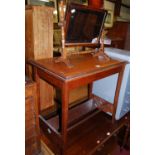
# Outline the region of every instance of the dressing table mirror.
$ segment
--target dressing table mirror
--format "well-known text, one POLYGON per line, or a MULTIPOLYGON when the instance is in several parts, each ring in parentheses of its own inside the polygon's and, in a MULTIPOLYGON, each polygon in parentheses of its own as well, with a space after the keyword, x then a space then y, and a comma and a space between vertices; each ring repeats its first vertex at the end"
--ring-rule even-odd
POLYGON ((102 59, 107 60, 110 58, 104 53, 104 40, 103 42, 104 31, 103 31, 105 19, 107 14, 107 11, 103 9, 99 9, 88 6, 72 3, 67 4, 66 11, 65 13, 64 10, 64 5, 62 1, 61 0, 59 8, 60 12, 60 21, 59 25, 61 26, 62 44, 62 47, 61 56, 54 61, 57 62, 63 62, 69 67, 73 67, 70 63, 68 57, 69 55, 78 54, 82 54, 91 53, 94 55, 92 56, 97 56, 102 59), (65 49, 69 47, 83 47, 83 49, 88 48, 88 50, 77 50, 79 51, 74 50, 69 52, 65 49))

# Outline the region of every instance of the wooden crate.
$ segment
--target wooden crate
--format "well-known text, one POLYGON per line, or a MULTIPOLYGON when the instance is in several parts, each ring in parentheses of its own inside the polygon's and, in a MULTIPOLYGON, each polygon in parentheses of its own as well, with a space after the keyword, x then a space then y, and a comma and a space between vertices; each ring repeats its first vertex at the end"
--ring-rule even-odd
POLYGON ((32 58, 36 60, 40 59, 53 57, 53 12, 52 14, 53 9, 51 7, 43 6, 27 6, 26 9, 26 18, 25 16, 26 22, 25 20, 26 28, 26 34, 25 32, 26 40, 26 59, 28 59, 32 58))
MULTIPOLYGON (((38 60, 39 59, 48 58, 52 58, 53 56, 53 10, 51 7, 43 6, 26 6, 25 21, 25 40, 26 44, 25 45, 26 49, 25 58, 26 56, 26 61, 30 59, 38 60)), ((48 107, 53 105, 53 87, 49 85, 49 84, 42 80, 40 82, 41 106, 41 109, 44 109, 48 107)), ((33 78, 33 71, 31 66, 26 64, 26 73, 32 80, 33 78)))

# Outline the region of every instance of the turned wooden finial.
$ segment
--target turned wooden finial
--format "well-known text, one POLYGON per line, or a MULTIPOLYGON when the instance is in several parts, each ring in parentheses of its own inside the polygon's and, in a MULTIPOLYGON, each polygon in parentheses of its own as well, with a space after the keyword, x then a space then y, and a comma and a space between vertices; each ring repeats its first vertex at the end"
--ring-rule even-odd
POLYGON ((65 6, 63 1, 60 1, 59 6, 60 15, 60 19, 59 26, 61 26, 61 34, 62 38, 61 43, 62 41, 62 46, 61 57, 60 57, 56 59, 55 60, 56 64, 58 62, 62 62, 66 64, 67 67, 72 68, 73 66, 67 58, 67 51, 65 45, 65 13, 64 6, 65 6))
POLYGON ((62 53, 62 58, 65 59, 67 58, 67 52, 65 46, 65 31, 64 27, 65 19, 64 20, 65 16, 64 7, 64 2, 62 1, 60 1, 59 10, 60 8, 60 24, 61 28, 62 42, 61 40, 62 44, 62 51, 61 55, 62 53))

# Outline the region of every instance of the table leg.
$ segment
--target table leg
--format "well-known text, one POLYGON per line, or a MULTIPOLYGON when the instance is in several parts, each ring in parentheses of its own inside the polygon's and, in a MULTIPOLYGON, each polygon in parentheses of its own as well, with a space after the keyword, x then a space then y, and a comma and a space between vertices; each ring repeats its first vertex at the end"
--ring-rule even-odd
POLYGON ((125 134, 123 141, 123 146, 125 146, 126 142, 127 142, 130 129, 130 125, 128 123, 127 126, 125 134))
POLYGON ((38 100, 37 105, 39 115, 41 110, 40 105, 40 77, 38 76, 37 69, 36 68, 32 68, 34 69, 34 80, 36 81, 37 87, 37 96, 38 100))
POLYGON ((39 123, 39 117, 38 117, 41 111, 40 108, 40 77, 39 76, 36 68, 32 68, 34 72, 34 79, 36 82, 36 89, 35 87, 36 91, 36 102, 35 106, 36 112, 36 122, 37 130, 39 137, 38 135, 39 142, 37 142, 38 148, 41 148, 41 144, 40 141, 41 137, 41 133, 39 123))
POLYGON ((61 131, 63 143, 62 154, 65 154, 65 150, 67 141, 67 133, 68 117, 68 110, 69 96, 69 92, 67 84, 64 84, 63 88, 62 89, 62 105, 61 103, 62 109, 61 108, 62 112, 61 116, 63 116, 59 119, 61 119, 61 131))
POLYGON ((62 128, 62 103, 58 101, 57 104, 58 104, 57 111, 59 118, 59 125, 58 132, 60 132, 61 134, 62 128))
POLYGON ((123 64, 121 71, 119 73, 117 83, 117 84, 115 93, 114 100, 113 108, 112 119, 113 124, 115 121, 115 117, 117 106, 119 94, 122 81, 123 77, 124 70, 125 66, 123 64))

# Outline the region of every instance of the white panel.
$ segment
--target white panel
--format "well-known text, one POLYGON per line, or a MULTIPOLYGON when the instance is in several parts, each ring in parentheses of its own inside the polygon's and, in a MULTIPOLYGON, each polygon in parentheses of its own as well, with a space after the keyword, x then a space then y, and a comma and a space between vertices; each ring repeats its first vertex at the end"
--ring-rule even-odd
MULTIPOLYGON (((128 63, 125 67, 123 78, 120 90, 120 92, 118 100, 118 104, 115 117, 117 121, 119 119, 125 114, 129 111, 130 107, 130 63, 128 63)), ((113 104, 116 87, 118 77, 118 73, 113 75, 99 80, 94 82, 93 85, 93 93, 98 96, 112 103, 113 104)), ((114 48, 105 48, 105 52, 111 57, 115 58, 116 59, 122 59, 127 61, 130 62, 130 52, 125 50, 122 50, 114 48)), ((110 114, 109 112, 108 114, 110 114)))

